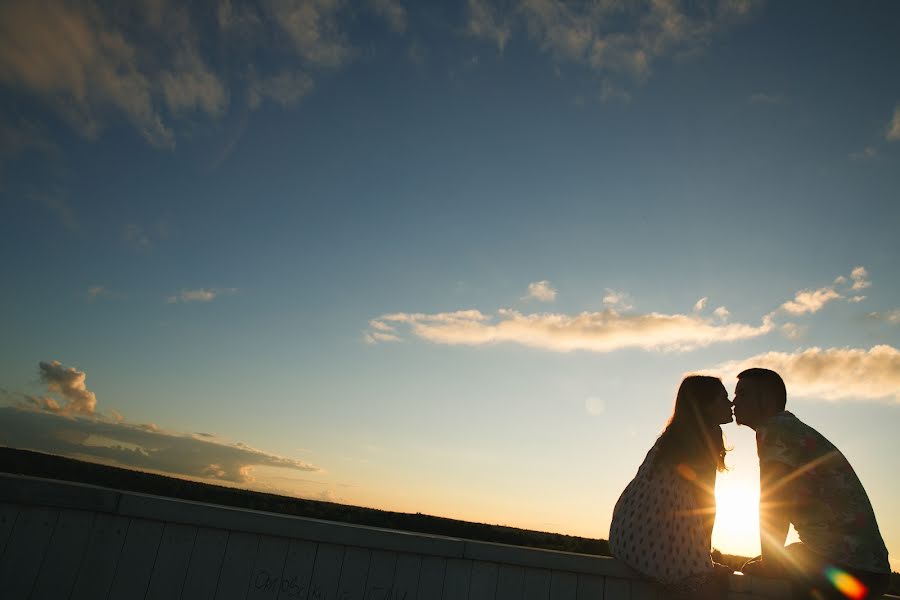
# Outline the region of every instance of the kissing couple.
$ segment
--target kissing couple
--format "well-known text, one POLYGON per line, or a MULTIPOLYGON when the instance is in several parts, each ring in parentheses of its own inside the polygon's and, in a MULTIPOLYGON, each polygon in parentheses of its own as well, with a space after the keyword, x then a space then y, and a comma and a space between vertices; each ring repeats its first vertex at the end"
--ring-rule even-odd
POLYGON ((660 586, 671 599, 712 600, 726 599, 731 568, 713 562, 709 553, 716 510, 714 490, 717 473, 724 471, 726 450, 721 425, 733 422, 755 430, 760 472, 760 499, 759 522, 761 554, 741 567, 744 574, 787 579, 794 599, 855 599, 879 598, 891 585, 888 553, 880 533, 871 503, 856 473, 842 453, 820 433, 786 410, 786 387, 781 377, 771 369, 753 368, 740 372, 732 403, 720 378, 696 375, 686 377, 679 386, 672 416, 615 505, 610 528, 609 543, 613 555, 660 586), (793 524, 801 541, 785 546, 789 525, 793 524))

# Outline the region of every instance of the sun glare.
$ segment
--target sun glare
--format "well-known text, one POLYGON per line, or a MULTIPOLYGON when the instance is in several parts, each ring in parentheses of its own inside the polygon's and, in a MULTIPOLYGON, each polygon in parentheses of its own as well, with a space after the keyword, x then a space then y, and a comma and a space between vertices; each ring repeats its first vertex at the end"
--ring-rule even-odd
POLYGON ((758 516, 759 492, 758 486, 727 472, 718 478, 715 492, 717 507, 716 521, 713 536, 713 546, 725 553, 753 556, 759 552, 759 539, 758 516))

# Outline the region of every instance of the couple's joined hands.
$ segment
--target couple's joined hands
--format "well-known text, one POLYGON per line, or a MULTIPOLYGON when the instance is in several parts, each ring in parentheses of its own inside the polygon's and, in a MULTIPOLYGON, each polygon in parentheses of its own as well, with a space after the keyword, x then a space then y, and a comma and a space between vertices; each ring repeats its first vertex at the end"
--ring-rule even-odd
POLYGON ((782 566, 772 561, 764 561, 762 556, 758 556, 744 563, 740 570, 744 575, 752 575, 764 577, 775 578, 783 577, 784 573, 782 566))

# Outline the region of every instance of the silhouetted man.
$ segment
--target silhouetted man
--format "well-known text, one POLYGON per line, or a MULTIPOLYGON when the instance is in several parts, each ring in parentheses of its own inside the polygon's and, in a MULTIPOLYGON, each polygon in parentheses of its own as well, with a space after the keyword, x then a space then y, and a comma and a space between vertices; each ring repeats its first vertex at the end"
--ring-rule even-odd
POLYGON ((760 526, 761 556, 748 562, 741 570, 747 574, 787 578, 791 581, 794 598, 847 599, 877 598, 888 589, 890 581, 888 553, 881 536, 871 504, 856 474, 843 454, 821 434, 785 410, 786 390, 783 380, 775 371, 753 367, 739 374, 733 402, 736 423, 755 429, 760 467, 760 526), (794 526, 802 542, 784 546, 790 523, 794 526))

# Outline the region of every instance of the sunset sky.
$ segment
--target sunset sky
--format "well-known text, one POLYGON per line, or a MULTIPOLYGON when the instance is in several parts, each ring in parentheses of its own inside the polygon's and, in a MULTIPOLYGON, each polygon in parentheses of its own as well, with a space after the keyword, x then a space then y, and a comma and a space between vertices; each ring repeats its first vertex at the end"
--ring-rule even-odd
MULTIPOLYGON (((605 538, 614 504, 666 422, 681 378, 688 372, 716 372, 732 393, 737 372, 750 365, 776 368, 788 383, 788 408, 838 445, 866 486, 896 570, 900 570, 900 276, 900 34, 900 2, 638 2, 330 0, 221 0, 217 3, 5 1, 0 14, 0 443, 244 487, 366 506, 605 538)), ((720 508, 713 545, 726 552, 756 555, 758 476, 753 431, 726 425, 731 451, 719 483, 720 508)))

